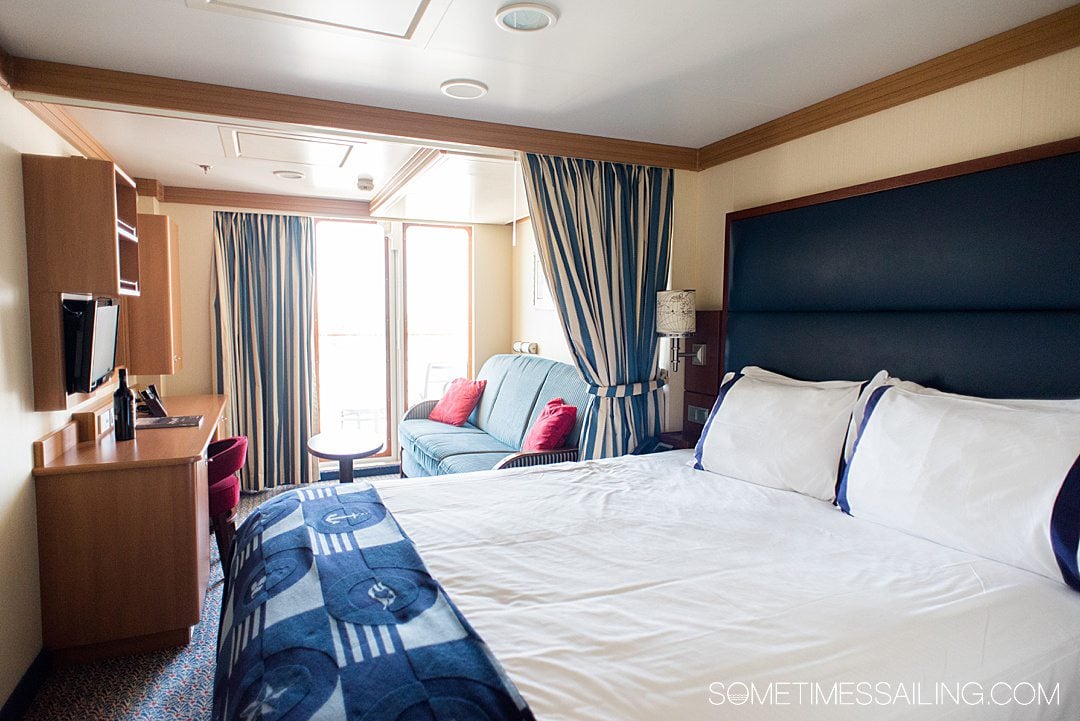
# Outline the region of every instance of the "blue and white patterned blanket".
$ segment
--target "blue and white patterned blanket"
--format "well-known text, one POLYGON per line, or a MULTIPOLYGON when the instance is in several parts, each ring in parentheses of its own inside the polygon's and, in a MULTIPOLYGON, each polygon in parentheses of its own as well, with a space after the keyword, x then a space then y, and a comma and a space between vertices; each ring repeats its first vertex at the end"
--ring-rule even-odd
POLYGON ((475 721, 532 720, 533 715, 491 652, 428 572, 414 546, 369 484, 360 483, 298 490, 279 495, 256 509, 238 530, 222 608, 213 710, 214 721, 302 721, 306 719, 364 721, 475 721))

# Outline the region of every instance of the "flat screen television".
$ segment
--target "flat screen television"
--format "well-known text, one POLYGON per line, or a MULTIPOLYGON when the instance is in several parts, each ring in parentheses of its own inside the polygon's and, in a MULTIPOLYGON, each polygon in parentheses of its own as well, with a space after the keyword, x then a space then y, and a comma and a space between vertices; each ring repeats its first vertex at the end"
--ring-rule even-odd
POLYGON ((114 368, 118 325, 119 305, 116 300, 104 297, 94 298, 88 295, 64 294, 62 298, 64 325, 66 379, 67 393, 89 393, 110 379, 114 368))

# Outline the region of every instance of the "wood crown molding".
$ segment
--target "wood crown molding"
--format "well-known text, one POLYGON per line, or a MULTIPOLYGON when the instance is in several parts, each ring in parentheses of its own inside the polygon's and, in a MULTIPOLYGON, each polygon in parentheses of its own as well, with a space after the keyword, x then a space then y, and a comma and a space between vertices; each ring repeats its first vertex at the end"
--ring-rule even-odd
POLYGON ((370 218, 369 202, 339 199, 270 194, 184 187, 163 186, 162 202, 235 208, 247 208, 313 215, 348 218, 370 218))
POLYGON ((79 66, 15 57, 13 61, 16 92, 226 117, 309 125, 432 141, 448 142, 693 170, 697 168, 697 149, 440 116, 378 107, 79 66))
POLYGON ((730 212, 726 216, 727 223, 738 220, 820 204, 933 181, 956 177, 1012 165, 1073 153, 1080 153, 1080 136, 1001 153, 859 184, 730 212))
POLYGON ((1045 57, 1080 45, 1080 3, 1044 17, 906 69, 703 147, 699 151, 699 169, 704 169, 814 133, 1045 57))
POLYGON ((109 152, 61 105, 35 101, 22 101, 23 105, 71 145, 86 158, 116 162, 109 152))

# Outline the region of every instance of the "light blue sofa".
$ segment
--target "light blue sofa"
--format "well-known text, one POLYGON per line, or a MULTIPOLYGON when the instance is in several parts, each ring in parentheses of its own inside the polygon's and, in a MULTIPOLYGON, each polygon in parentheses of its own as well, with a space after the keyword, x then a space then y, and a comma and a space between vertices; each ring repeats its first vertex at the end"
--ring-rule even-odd
POLYGON ((429 420, 427 416, 437 401, 424 401, 409 409, 399 427, 402 475, 412 477, 431 476, 501 468, 528 466, 578 459, 578 441, 584 409, 590 398, 586 385, 573 366, 537 356, 504 354, 491 357, 480 370, 476 378, 488 381, 481 400, 465 425, 458 427, 429 420), (547 452, 519 452, 525 435, 548 401, 558 397, 578 408, 578 420, 561 450, 547 452))

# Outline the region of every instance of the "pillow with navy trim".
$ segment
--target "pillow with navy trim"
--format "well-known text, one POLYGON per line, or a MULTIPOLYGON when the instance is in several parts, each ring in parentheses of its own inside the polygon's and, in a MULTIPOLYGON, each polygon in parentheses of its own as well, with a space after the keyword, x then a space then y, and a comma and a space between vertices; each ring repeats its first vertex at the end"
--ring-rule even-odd
POLYGON ((1077 552, 1080 535, 1080 415, 1076 401, 1039 401, 1038 407, 1025 402, 991 400, 885 385, 872 392, 852 459, 845 471, 837 501, 845 513, 948 546, 1059 580, 1080 591, 1077 552))
POLYGON ((751 366, 725 378, 695 451, 696 468, 769 487, 794 491, 829 502, 834 499, 841 453, 854 405, 858 401, 863 381, 834 381, 812 382, 796 380, 751 366))

